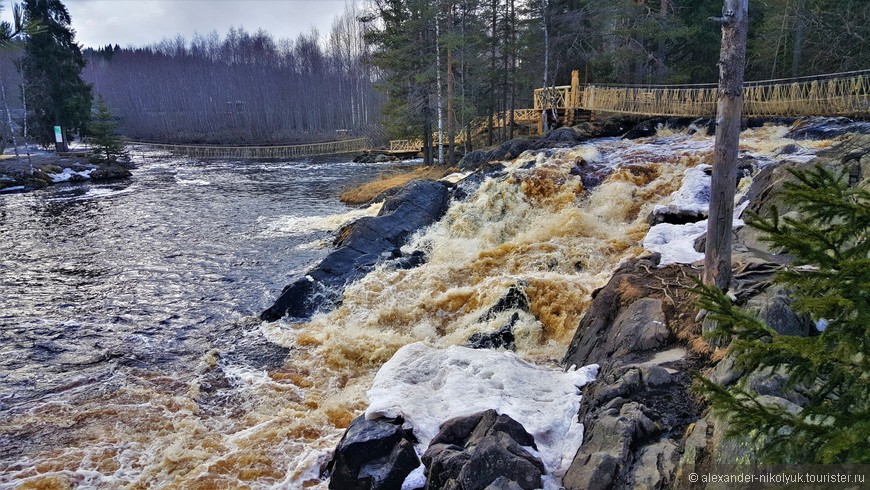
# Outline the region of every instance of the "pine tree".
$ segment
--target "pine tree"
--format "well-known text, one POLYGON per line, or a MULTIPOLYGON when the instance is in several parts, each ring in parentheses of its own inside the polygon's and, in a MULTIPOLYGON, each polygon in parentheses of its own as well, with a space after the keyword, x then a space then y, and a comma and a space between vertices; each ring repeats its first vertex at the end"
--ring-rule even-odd
POLYGON ((728 419, 733 434, 750 434, 761 449, 760 457, 774 463, 870 463, 870 190, 848 186, 845 174, 834 175, 820 166, 814 169, 791 172, 798 181, 785 184, 783 200, 799 209, 800 218, 780 217, 774 212, 771 218, 752 217, 748 223, 766 233, 766 241, 785 250, 794 257, 794 262, 776 277, 776 281, 787 286, 793 293, 793 308, 828 324, 818 336, 802 337, 781 336, 749 313, 735 306, 729 298, 713 288, 703 288, 701 304, 720 326, 715 336, 735 336, 732 344, 738 367, 747 373, 768 367, 789 376, 788 388, 797 388, 808 401, 797 413, 761 404, 747 388, 744 379, 731 388, 724 388, 702 378, 703 389, 714 409, 728 419))
POLYGON ((90 116, 92 97, 91 86, 82 80, 81 74, 85 64, 80 47, 75 41, 68 10, 60 0, 24 0, 25 21, 39 25, 40 30, 27 38, 23 69, 28 85, 31 99, 28 109, 28 123, 39 142, 47 146, 54 142, 53 126, 61 126, 68 131, 83 129, 90 116))
POLYGON ((116 133, 117 124, 111 112, 101 95, 97 101, 92 117, 88 127, 94 152, 100 161, 104 161, 108 163, 115 162, 119 156, 124 155, 124 145, 122 140, 116 133))

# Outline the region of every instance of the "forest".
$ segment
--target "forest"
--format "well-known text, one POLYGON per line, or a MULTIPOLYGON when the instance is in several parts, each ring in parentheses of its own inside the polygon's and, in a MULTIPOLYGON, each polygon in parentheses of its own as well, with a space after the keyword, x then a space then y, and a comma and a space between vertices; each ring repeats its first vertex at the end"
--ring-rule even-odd
MULTIPOLYGON (((494 113, 510 114, 512 109, 530 107, 533 88, 569 84, 571 70, 581 70, 581 83, 684 84, 716 82, 720 29, 708 19, 720 14, 721 2, 697 0, 368 0, 349 4, 326 35, 313 30, 292 39, 276 39, 263 30, 252 33, 236 27, 225 34, 195 34, 188 40, 181 35, 147 47, 106 46, 82 51, 86 62, 81 77, 108 103, 126 137, 149 141, 223 144, 285 144, 366 135, 379 142, 389 138, 419 138, 441 131, 447 141, 474 121, 488 120, 491 128, 494 113)), ((746 78, 753 81, 865 69, 870 63, 870 3, 862 0, 751 0, 746 78)), ((21 119, 28 85, 14 63, 15 50, 4 50, 0 62, 12 115, 21 119)), ((512 124, 489 134, 488 143, 513 136, 512 124)))

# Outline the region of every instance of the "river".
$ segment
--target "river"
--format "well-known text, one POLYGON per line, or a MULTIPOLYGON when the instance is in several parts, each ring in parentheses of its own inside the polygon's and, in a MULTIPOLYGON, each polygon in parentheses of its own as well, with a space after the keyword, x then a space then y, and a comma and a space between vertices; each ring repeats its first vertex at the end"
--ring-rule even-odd
MULTIPOLYGON (((376 212, 376 207, 354 211, 335 199, 340 190, 395 167, 331 162, 195 162, 143 154, 131 180, 110 184, 69 184, 26 194, 0 195, 0 336, 0 488, 281 488, 326 487, 319 474, 347 425, 371 403, 366 394, 379 368, 405 345, 420 342, 437 349, 466 344, 472 335, 512 325, 518 359, 561 372, 560 360, 596 289, 604 285, 621 262, 644 253, 648 217, 657 204, 673 202, 687 175, 713 160, 713 137, 665 130, 655 137, 630 141, 611 138, 521 156, 452 204, 441 221, 413 236, 403 250, 425 252, 427 263, 410 271, 382 265, 344 290, 342 305, 305 323, 260 323, 255 316, 272 302, 285 283, 327 253, 333 230, 352 217, 376 212), (522 290, 528 305, 491 315, 489 309, 511 290, 522 290)), ((829 143, 786 139, 787 127, 767 127, 742 133, 741 152, 760 167, 774 162, 776 149, 793 144, 804 159, 829 143)), ((693 262, 695 236, 676 233, 657 247, 686 247, 693 262)), ((414 393, 425 405, 427 393, 414 393)))
POLYGON ((165 377, 175 383, 189 383, 202 356, 214 349, 239 369, 260 369, 283 360, 287 350, 265 341, 257 332, 256 316, 275 299, 283 286, 327 252, 333 228, 365 211, 348 208, 336 199, 341 190, 395 169, 402 165, 356 164, 339 157, 292 162, 193 161, 155 153, 138 153, 133 178, 125 181, 63 184, 28 193, 0 195, 0 424, 0 483, 22 477, 35 465, 28 463, 35 454, 64 444, 57 426, 76 423, 63 415, 42 425, 17 422, 54 407, 80 415, 79 409, 102 397, 112 397, 123 387, 165 377))

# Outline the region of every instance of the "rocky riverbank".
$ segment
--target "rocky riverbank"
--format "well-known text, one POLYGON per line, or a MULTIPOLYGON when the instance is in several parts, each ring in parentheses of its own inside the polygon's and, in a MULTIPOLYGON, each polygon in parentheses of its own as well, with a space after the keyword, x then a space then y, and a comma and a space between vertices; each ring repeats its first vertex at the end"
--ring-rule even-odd
MULTIPOLYGON (((544 241, 518 241, 506 227, 496 243, 525 250, 550 250, 546 254, 519 256, 545 273, 513 273, 507 288, 486 299, 462 291, 437 314, 468 327, 436 327, 431 334, 465 340, 464 346, 438 348, 415 343, 398 350, 373 379, 365 415, 354 419, 321 477, 332 477, 330 488, 426 488, 477 489, 700 488, 686 476, 719 465, 755 461, 748 439, 725 438, 727 423, 710 414, 704 401, 691 390, 695 372, 725 386, 746 375, 760 402, 799 409, 801 400, 778 374, 740 373, 726 346, 710 346, 702 336, 706 328, 693 289, 699 276, 709 192, 709 142, 702 139, 657 140, 653 131, 708 132, 710 125, 691 120, 668 129, 661 120, 628 127, 618 122, 555 130, 536 142, 516 141, 466 157, 464 167, 475 171, 457 184, 417 183, 411 186, 440 189, 436 214, 411 201, 432 194, 409 188, 385 205, 384 217, 404 206, 427 214, 426 221, 387 218, 420 225, 384 235, 368 222, 351 225, 338 235, 336 258, 352 253, 342 270, 342 287, 370 271, 409 270, 439 259, 437 248, 408 250, 414 232, 434 221, 455 223, 476 218, 474 204, 496 205, 496 219, 517 211, 508 208, 506 195, 517 190, 524 206, 542 206, 542 215, 523 208, 527 227, 546 226, 547 213, 566 213, 574 206, 595 204, 597 187, 629 188, 628 202, 606 198, 594 212, 607 216, 606 206, 622 211, 631 231, 623 237, 610 229, 610 247, 624 247, 625 257, 586 301, 582 292, 565 304, 565 290, 542 297, 541 276, 550 282, 595 268, 593 257, 573 262, 573 273, 561 265, 558 225, 544 241), (674 160, 618 145, 619 164, 604 161, 595 150, 574 148, 591 138, 617 134, 634 138, 646 148, 668 143, 680 152, 681 171, 675 185, 650 188, 674 160), (584 312, 573 326, 561 370, 539 365, 528 375, 510 351, 558 340, 553 321, 565 322, 569 306, 584 312), (451 316, 450 308, 467 311, 477 319, 451 316), (358 246, 346 240, 364 235, 373 232, 358 246), (543 325, 543 333, 531 334, 530 325, 543 325), (384 245, 368 251, 370 242, 384 245)), ((788 121, 788 129, 755 133, 743 144, 738 208, 764 213, 776 204, 782 214, 790 212, 777 201, 777 192, 790 177, 786 169, 820 164, 846 169, 854 185, 870 185, 870 124, 828 119, 788 121)), ((771 249, 738 219, 735 224, 733 297, 784 335, 814 335, 816 326, 791 310, 788 292, 772 285, 772 277, 790 258, 771 249)), ((291 294, 296 283, 281 296, 286 305, 302 298, 306 316, 321 307, 310 294, 291 294)), ((303 280, 309 286, 332 259, 328 258, 303 280)), ((473 260, 467 274, 486 284, 473 260)), ((267 319, 275 319, 288 310, 272 307, 267 319)), ((478 222, 477 233, 493 233, 478 222)))
POLYGON ((86 158, 71 156, 60 156, 44 152, 40 152, 29 156, 0 155, 0 192, 24 192, 42 188, 56 183, 92 180, 107 180, 131 177, 131 173, 127 165, 117 164, 102 165, 89 163, 86 158))

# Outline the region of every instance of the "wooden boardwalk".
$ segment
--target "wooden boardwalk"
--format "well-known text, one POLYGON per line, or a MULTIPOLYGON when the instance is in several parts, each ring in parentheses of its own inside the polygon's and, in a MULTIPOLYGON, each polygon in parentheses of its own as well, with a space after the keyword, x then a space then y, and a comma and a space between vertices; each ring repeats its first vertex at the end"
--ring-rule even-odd
POLYGON ((284 159, 313 156, 361 153, 372 148, 369 138, 357 138, 359 139, 342 140, 330 142, 295 145, 269 146, 258 146, 184 145, 129 141, 128 145, 150 148, 201 159, 218 159, 222 158, 237 159, 284 159))

